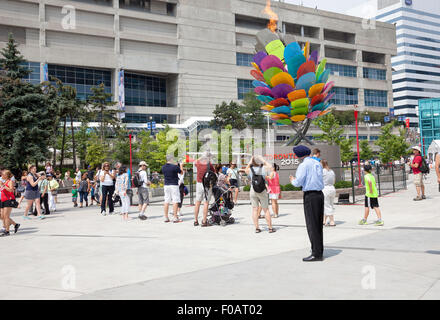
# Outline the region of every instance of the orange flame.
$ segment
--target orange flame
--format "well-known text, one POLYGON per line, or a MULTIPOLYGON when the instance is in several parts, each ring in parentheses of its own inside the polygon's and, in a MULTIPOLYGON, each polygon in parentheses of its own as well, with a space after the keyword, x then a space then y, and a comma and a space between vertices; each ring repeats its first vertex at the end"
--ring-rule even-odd
POLYGON ((267 14, 270 18, 270 20, 267 26, 269 30, 274 33, 277 29, 277 27, 278 15, 272 10, 271 5, 271 0, 266 0, 266 6, 263 12, 267 14))

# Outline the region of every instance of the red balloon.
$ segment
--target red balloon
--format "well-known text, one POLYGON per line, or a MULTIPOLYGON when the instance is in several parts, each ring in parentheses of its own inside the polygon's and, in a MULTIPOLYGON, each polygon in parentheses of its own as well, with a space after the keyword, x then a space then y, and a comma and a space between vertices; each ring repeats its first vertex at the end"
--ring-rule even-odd
POLYGON ((300 79, 302 75, 309 73, 315 73, 315 70, 316 66, 314 62, 315 61, 309 60, 301 65, 298 70, 297 73, 297 79, 300 79))
POLYGON ((275 107, 285 106, 289 106, 290 104, 288 100, 284 98, 279 98, 274 100, 273 100, 269 102, 269 105, 271 105, 275 107))
POLYGON ((326 94, 320 94, 313 97, 313 98, 311 102, 311 106, 314 106, 318 104, 323 102, 326 96, 326 94))

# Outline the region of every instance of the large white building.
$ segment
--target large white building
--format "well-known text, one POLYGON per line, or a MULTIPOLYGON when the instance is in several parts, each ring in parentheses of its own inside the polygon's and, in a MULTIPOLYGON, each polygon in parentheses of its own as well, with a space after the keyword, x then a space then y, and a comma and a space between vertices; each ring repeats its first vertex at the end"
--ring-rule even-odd
MULTIPOLYGON (((75 87, 81 99, 90 95, 90 87, 103 82, 116 101, 119 95, 118 73, 122 68, 125 73, 125 86, 126 123, 147 123, 151 116, 156 122, 183 123, 191 117, 211 116, 215 105, 224 101, 239 100, 251 89, 250 63, 255 52, 256 34, 267 26, 268 16, 263 12, 267 0, 4 0, 0 0, 0 47, 4 46, 9 32, 13 33, 32 71, 28 81, 38 82, 44 79, 43 66, 47 64, 48 73, 75 87)), ((335 85, 336 96, 333 101, 338 109, 352 109, 355 104, 362 110, 387 112, 392 105, 391 60, 396 53, 395 26, 378 21, 374 30, 364 25, 363 19, 280 2, 272 0, 272 8, 279 15, 278 28, 302 44, 309 40, 312 50, 318 50, 320 59, 327 58, 335 85)))
POLYGON ((440 1, 436 0, 378 0, 377 20, 395 24, 397 35, 397 56, 392 58, 393 76, 393 88, 395 115, 409 118, 413 127, 418 126, 418 117, 417 112, 418 100, 424 98, 435 98, 440 97, 440 1))

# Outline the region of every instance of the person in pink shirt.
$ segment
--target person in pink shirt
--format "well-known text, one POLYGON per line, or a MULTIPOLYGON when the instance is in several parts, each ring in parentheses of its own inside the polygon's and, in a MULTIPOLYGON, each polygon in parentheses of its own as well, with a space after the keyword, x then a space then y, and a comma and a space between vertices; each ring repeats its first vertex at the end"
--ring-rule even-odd
POLYGON ((273 171, 266 178, 267 184, 268 182, 268 187, 269 199, 271 200, 273 212, 274 214, 274 218, 278 218, 279 214, 279 208, 278 199, 280 199, 281 193, 281 189, 279 181, 279 175, 278 173, 279 167, 278 165, 274 163, 273 166, 273 171))
POLYGON ((423 181, 423 175, 420 169, 421 166, 423 161, 421 154, 421 148, 417 146, 416 146, 412 148, 413 150, 414 157, 411 166, 413 172, 414 178, 414 182, 416 189, 417 193, 417 197, 412 200, 417 201, 418 201, 426 199, 425 192, 425 187, 423 181))

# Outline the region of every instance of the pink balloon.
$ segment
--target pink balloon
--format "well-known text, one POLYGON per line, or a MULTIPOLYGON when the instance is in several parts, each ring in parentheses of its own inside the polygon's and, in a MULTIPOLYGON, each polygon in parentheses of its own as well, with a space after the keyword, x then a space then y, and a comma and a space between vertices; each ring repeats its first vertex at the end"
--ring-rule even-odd
POLYGON ((309 113, 307 116, 308 119, 314 119, 318 117, 320 115, 321 111, 316 111, 309 113))
POLYGON ((273 96, 271 89, 268 89, 270 88, 260 86, 260 87, 255 88, 255 93, 259 94, 257 95, 262 95, 274 97, 273 96))
POLYGON ((279 68, 284 71, 285 71, 284 65, 278 57, 274 55, 269 55, 261 60, 260 65, 260 67, 263 72, 270 68, 275 67, 279 68))
POLYGON ((335 83, 333 82, 335 81, 331 81, 327 83, 324 87, 322 93, 325 94, 329 92, 333 87, 335 83))

